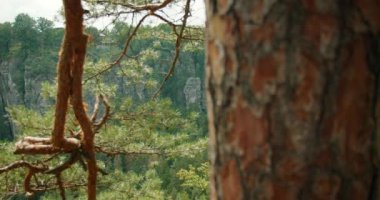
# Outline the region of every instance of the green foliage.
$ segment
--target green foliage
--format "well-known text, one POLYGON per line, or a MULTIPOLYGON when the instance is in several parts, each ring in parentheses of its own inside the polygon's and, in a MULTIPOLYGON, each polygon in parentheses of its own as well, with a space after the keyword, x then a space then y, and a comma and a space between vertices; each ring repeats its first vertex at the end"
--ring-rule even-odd
MULTIPOLYGON (((85 28, 92 38, 89 44, 84 76, 84 91, 89 116, 92 112, 96 94, 101 94, 108 97, 112 115, 105 125, 96 135, 96 145, 101 146, 103 151, 97 153, 98 164, 110 174, 99 177, 98 192, 98 199, 204 199, 208 198, 207 183, 207 157, 206 118, 203 110, 186 108, 183 89, 188 77, 200 77, 203 81, 203 45, 201 40, 183 42, 180 56, 174 76, 167 81, 161 94, 156 100, 151 98, 171 65, 175 49, 174 43, 176 38, 170 25, 141 26, 121 62, 109 69, 111 63, 119 57, 124 47, 126 38, 131 34, 132 25, 117 21, 113 27, 102 32, 94 27, 85 28)), ((63 28, 54 28, 52 21, 41 18, 36 20, 25 14, 20 14, 13 24, 7 23, 0 24, 0 62, 17 57, 19 66, 12 76, 21 94, 25 92, 25 77, 29 76, 40 89, 41 103, 38 110, 27 105, 15 105, 7 107, 7 113, 16 126, 19 136, 43 136, 48 137, 51 133, 54 116, 54 107, 56 91, 55 72, 59 47, 63 34, 63 28)), ((0 176, 0 183, 7 183, 0 186, 0 198, 13 199, 27 198, 23 195, 22 181, 25 176, 25 170, 19 169, 0 176), (9 192, 10 188, 14 189, 12 193, 9 192)), ((80 165, 73 165, 62 177, 65 183, 83 185, 86 181, 86 173, 80 165)), ((14 142, 1 142, 0 147, 0 167, 20 159, 22 157, 13 155, 14 142)), ((67 199, 85 199, 85 187, 79 186, 66 190, 67 199)), ((70 108, 66 128, 67 132, 80 130, 70 108)), ((59 193, 55 189, 38 194, 37 199, 60 199, 59 193)), ((37 186, 39 182, 54 184, 55 177, 44 175, 32 181, 32 186, 37 186)), ((61 155, 50 160, 48 165, 55 166, 68 159, 67 155, 61 155)), ((22 159, 35 163, 35 162, 49 158, 45 156, 23 156, 22 159)), ((185 30, 185 37, 192 37, 203 30, 195 27, 185 30)), ((105 112, 101 105, 100 116, 105 112)))
MULTIPOLYGON (((0 175, 0 199, 26 199, 26 197, 21 194, 20 195, 17 191, 22 190, 23 190, 23 182, 25 175, 25 171, 22 169, 18 169, 0 175), (12 189, 11 191, 16 191, 15 193, 9 191, 12 189)), ((0 150, 1 154, 0 159, 0 165, 1 167, 16 161, 20 159, 20 157, 13 154, 14 148, 14 143, 8 142, 4 142, 0 141, 0 150)))
POLYGON ((42 18, 35 19, 26 14, 20 14, 16 16, 14 23, 0 23, 0 64, 5 61, 9 61, 2 66, 6 68, 8 64, 10 69, 1 69, 6 72, 9 71, 12 80, 15 84, 18 93, 22 99, 19 100, 22 102, 28 102, 25 96, 26 92, 27 79, 33 78, 36 83, 48 80, 55 76, 55 68, 58 57, 58 51, 61 40, 62 40, 63 32, 61 28, 54 28, 52 21, 42 18))
POLYGON ((11 23, 4 23, 0 24, 0 62, 5 59, 8 55, 10 50, 11 40, 11 34, 12 28, 11 23))
POLYGON ((124 173, 119 171, 115 171, 112 175, 107 177, 105 181, 111 184, 105 184, 101 187, 102 183, 99 183, 101 192, 100 192, 97 199, 105 199, 103 200, 112 199, 118 200, 131 199, 165 199, 162 191, 161 184, 161 180, 159 179, 155 170, 148 170, 142 175, 132 172, 124 173))
POLYGON ((16 16, 15 21, 13 25, 12 34, 13 35, 15 40, 20 42, 21 46, 20 50, 22 51, 17 53, 23 53, 26 51, 30 51, 35 48, 38 47, 38 40, 36 26, 36 21, 28 15, 26 14, 20 14, 16 16))
POLYGON ((208 163, 203 163, 198 167, 194 167, 190 164, 189 169, 182 169, 178 171, 177 175, 182 182, 181 186, 189 190, 193 193, 197 195, 201 196, 205 199, 207 199, 207 191, 209 187, 208 175, 209 171, 209 167, 208 163))
MULTIPOLYGON (((98 190, 97 199, 102 200, 106 200, 113 199, 111 200, 140 199, 156 199, 161 200, 165 199, 164 194, 162 190, 161 182, 155 170, 151 169, 142 174, 138 174, 134 172, 125 173, 118 170, 106 176, 102 177, 98 184, 98 190)), ((85 188, 77 188, 66 193, 68 199, 86 200, 85 192, 85 188)), ((55 192, 49 192, 40 199, 43 200, 60 199, 59 193, 55 192)))
POLYGON ((119 113, 114 113, 114 119, 111 125, 103 129, 96 137, 97 143, 111 150, 121 149, 126 152, 131 152, 153 154, 162 154, 174 156, 194 156, 196 152, 200 152, 206 148, 207 142, 206 138, 199 138, 199 127, 194 123, 194 119, 184 116, 178 111, 171 108, 172 106, 169 100, 150 101, 144 104, 135 107, 129 98, 120 106, 119 113))
POLYGON ((14 123, 15 123, 20 130, 21 135, 20 133, 20 136, 24 135, 33 136, 43 136, 50 135, 51 131, 52 124, 52 120, 54 116, 54 113, 52 109, 50 109, 44 113, 42 114, 31 109, 29 109, 23 106, 12 106, 7 108, 7 110, 14 123))

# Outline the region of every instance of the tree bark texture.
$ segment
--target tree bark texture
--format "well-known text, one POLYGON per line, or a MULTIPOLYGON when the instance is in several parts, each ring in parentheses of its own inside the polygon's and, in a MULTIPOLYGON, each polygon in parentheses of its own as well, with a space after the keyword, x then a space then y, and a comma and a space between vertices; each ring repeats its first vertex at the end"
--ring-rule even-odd
POLYGON ((380 0, 241 0, 206 0, 207 26, 207 82, 210 141, 210 157, 212 166, 211 185, 211 199, 322 199, 379 199, 378 167, 379 163, 378 151, 379 99, 380 47, 380 0))

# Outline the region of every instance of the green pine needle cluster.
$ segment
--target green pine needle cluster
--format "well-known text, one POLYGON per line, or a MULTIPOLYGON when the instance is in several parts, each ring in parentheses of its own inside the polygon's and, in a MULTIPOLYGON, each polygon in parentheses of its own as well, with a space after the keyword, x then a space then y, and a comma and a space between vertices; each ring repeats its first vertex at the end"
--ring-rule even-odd
MULTIPOLYGON (((187 106, 183 89, 188 77, 198 77, 203 81, 204 69, 203 29, 199 27, 190 27, 185 30, 185 37, 196 36, 199 40, 184 40, 178 63, 174 74, 165 84, 158 98, 152 98, 171 65, 175 50, 175 36, 168 25, 142 26, 134 37, 124 58, 117 65, 110 67, 110 63, 119 57, 123 49, 126 38, 134 26, 117 20, 112 27, 102 31, 94 27, 90 27, 85 30, 92 35, 92 41, 89 45, 83 82, 87 111, 89 116, 93 112, 96 96, 100 94, 106 97, 111 108, 110 116, 106 123, 96 134, 97 163, 108 175, 99 175, 97 199, 208 199, 207 129, 203 94, 198 106, 187 106)), ((0 104, 7 110, 1 111, 1 123, 5 124, 8 119, 16 134, 12 141, 0 134, 0 168, 18 160, 24 160, 35 164, 46 160, 50 167, 59 165, 69 159, 69 155, 22 156, 13 154, 15 141, 24 136, 50 137, 53 125, 55 97, 56 93, 55 67, 58 57, 58 50, 64 29, 54 27, 51 21, 41 18, 36 20, 24 14, 20 14, 14 23, 0 23, 0 64, 6 65, 16 58, 19 66, 10 76, 15 83, 20 99, 16 104, 0 104), (31 80, 34 85, 30 88, 26 87, 31 80)), ((23 189, 23 181, 26 171, 21 168, 0 174, 0 199, 26 199, 23 189)), ((61 175, 67 187, 66 192, 67 199, 85 199, 86 170, 79 164, 75 164, 61 175)), ((45 185, 54 186, 56 179, 48 175, 40 175, 32 179, 32 187, 40 188, 45 185)), ((59 191, 53 187, 37 193, 33 198, 41 200, 60 199, 59 191)), ((66 126, 66 134, 79 131, 80 129, 71 109, 69 109, 66 126)), ((100 102, 99 117, 105 113, 104 105, 100 102)), ((0 80, 3 88, 5 83, 0 80)))

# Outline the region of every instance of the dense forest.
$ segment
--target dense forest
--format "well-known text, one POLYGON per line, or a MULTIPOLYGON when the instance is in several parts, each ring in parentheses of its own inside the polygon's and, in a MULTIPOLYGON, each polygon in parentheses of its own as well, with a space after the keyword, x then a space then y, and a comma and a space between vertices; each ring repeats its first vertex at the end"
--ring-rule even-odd
MULTIPOLYGON (((160 89, 163 78, 171 66, 175 48, 175 37, 170 26, 162 24, 152 26, 142 25, 136 33, 132 32, 136 26, 117 20, 112 26, 101 30, 95 27, 87 27, 85 31, 91 38, 88 46, 83 83, 86 108, 89 115, 95 111, 100 115, 108 114, 108 120, 96 134, 96 155, 101 174, 98 178, 97 199, 208 199, 207 124, 205 115, 204 76, 203 27, 188 27, 185 32, 193 38, 183 42, 175 71, 160 89), (116 60, 123 50, 126 38, 134 33, 136 37, 131 41, 125 60, 110 68, 108 64, 116 60)), ((32 156, 34 157, 13 155, 15 140, 25 136, 47 136, 51 134, 54 111, 58 54, 64 32, 64 28, 56 27, 52 21, 42 18, 35 19, 25 14, 19 14, 14 21, 0 24, 0 138, 0 167, 20 159, 32 163, 46 162, 52 165, 58 165, 71 159, 69 155, 32 156)), ((25 199, 29 194, 24 192, 23 183, 26 173, 24 169, 18 169, 13 171, 5 172, 0 175, 0 199, 25 199)), ((84 199, 86 190, 85 167, 76 164, 62 174, 67 199, 84 199)), ((35 192, 33 199, 60 199, 55 177, 49 174, 32 178, 30 186, 35 192)), ((68 115, 66 130, 73 133, 78 130, 78 123, 72 113, 68 115)))
POLYGON ((251 1, 205 0, 206 20, 205 27, 190 26, 189 20, 194 12, 195 0, 63 0, 62 14, 65 28, 57 28, 51 21, 41 18, 35 19, 25 14, 18 15, 14 22, 0 24, 0 117, 0 194, 2 199, 192 199, 278 199, 282 200, 309 199, 333 200, 337 199, 372 200, 379 199, 380 139, 380 97, 380 1, 322 0, 265 0, 251 1), (111 25, 101 29, 83 25, 102 18, 112 19, 111 25), (158 21, 162 23, 148 23, 146 19, 158 21))

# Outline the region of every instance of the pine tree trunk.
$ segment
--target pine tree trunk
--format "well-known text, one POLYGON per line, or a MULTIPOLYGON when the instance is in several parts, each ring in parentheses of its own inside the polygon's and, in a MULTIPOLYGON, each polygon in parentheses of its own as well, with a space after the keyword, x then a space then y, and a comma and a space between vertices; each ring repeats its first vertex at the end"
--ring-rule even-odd
POLYGON ((375 0, 282 0, 244 0, 240 1, 206 0, 207 20, 207 85, 209 117, 210 145, 210 157, 212 165, 211 190, 212 199, 344 199, 380 199, 378 191, 378 128, 379 120, 377 116, 380 111, 378 94, 380 66, 380 2, 375 0))
POLYGON ((82 131, 81 142, 82 151, 86 158, 88 173, 87 193, 89 200, 96 200, 96 194, 97 168, 94 147, 94 132, 90 121, 84 108, 82 90, 82 79, 84 63, 86 52, 87 42, 88 36, 83 33, 83 17, 84 11, 81 4, 81 0, 63 0, 66 23, 64 40, 61 49, 60 59, 58 65, 58 80, 57 101, 56 105, 54 127, 52 139, 55 146, 66 148, 73 145, 64 138, 65 124, 69 99, 73 108, 75 116, 78 121, 82 131))

